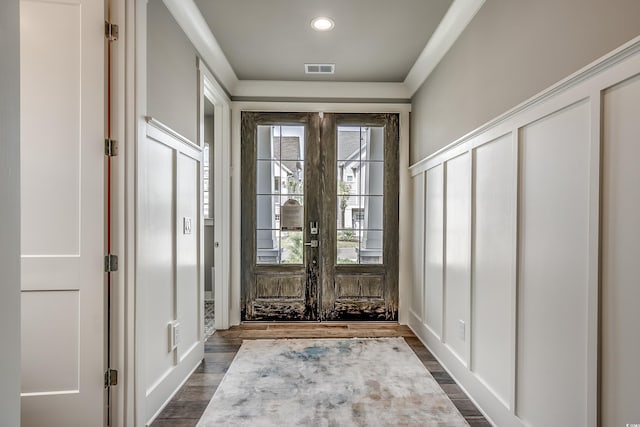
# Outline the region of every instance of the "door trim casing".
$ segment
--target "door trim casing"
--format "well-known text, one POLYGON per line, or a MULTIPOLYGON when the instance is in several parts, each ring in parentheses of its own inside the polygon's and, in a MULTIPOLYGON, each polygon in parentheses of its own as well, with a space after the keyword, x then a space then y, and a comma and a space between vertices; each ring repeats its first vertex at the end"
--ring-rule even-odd
MULTIPOLYGON (((255 102, 236 101, 231 103, 232 115, 231 168, 232 173, 231 186, 231 239, 230 304, 230 325, 239 325, 241 321, 241 262, 240 221, 241 189, 242 177, 240 173, 241 115, 242 111, 283 112, 324 112, 347 113, 398 113, 400 121, 399 130, 400 135, 399 146, 399 217, 404 218, 411 213, 409 162, 409 123, 411 108, 410 103, 368 103, 284 102, 255 102)), ((405 325, 409 320, 408 300, 410 296, 410 257, 406 256, 410 250, 409 246, 411 231, 408 220, 399 224, 399 273, 398 322, 405 325)))

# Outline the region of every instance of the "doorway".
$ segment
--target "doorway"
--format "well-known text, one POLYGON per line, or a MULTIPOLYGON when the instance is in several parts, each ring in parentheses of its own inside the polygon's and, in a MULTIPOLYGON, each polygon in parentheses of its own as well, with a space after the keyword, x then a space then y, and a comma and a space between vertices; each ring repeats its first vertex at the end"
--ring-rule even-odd
POLYGON ((398 114, 269 113, 242 112, 241 150, 243 183, 241 195, 242 319, 248 321, 327 321, 358 320, 397 321, 398 293, 398 223, 399 139, 398 114))
POLYGON ((215 185, 214 181, 215 173, 214 147, 215 107, 211 100, 206 96, 204 97, 203 152, 202 172, 204 232, 204 336, 206 340, 215 330, 215 259, 214 253, 215 247, 215 185))

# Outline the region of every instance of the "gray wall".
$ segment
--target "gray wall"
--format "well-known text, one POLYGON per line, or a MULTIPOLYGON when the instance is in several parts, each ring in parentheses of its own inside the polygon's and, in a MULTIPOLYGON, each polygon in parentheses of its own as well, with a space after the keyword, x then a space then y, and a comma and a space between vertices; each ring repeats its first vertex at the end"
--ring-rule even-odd
POLYGON ((487 0, 484 5, 438 66, 412 99, 412 111, 410 160, 413 164, 569 75, 640 34, 640 0, 487 0))
POLYGON ((3 0, 0 4, 0 50, 2 54, 0 62, 0 201, 0 268, 2 275, 0 286, 0 339, 2 343, 0 354, 0 426, 17 427, 20 423, 20 256, 20 161, 19 80, 19 0, 3 0))
POLYGON ((147 33, 147 108, 148 114, 195 143, 197 135, 197 107, 198 93, 196 57, 198 53, 161 0, 149 0, 147 11, 148 24, 147 33))

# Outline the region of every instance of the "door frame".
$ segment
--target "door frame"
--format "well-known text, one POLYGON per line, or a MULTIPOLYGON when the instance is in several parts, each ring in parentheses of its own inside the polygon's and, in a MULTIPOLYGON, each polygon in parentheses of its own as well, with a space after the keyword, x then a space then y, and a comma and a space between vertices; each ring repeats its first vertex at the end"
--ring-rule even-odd
POLYGON ((0 146, 0 196, 3 202, 0 208, 0 216, 4 220, 0 224, 0 233, 3 237, 0 247, 0 268, 3 273, 2 299, 0 301, 0 316, 2 320, 0 334, 3 338, 3 362, 0 368, 1 378, 0 393, 4 397, 0 401, 0 425, 20 425, 21 353, 21 279, 20 180, 20 85, 20 20, 18 0, 10 0, 0 3, 0 24, 3 28, 4 39, 0 42, 5 56, 0 66, 0 73, 3 77, 0 83, 0 95, 3 99, 3 114, 0 114, 0 125, 4 140, 0 146))
MULTIPOLYGON (((214 106, 214 139, 212 148, 215 152, 213 168, 214 190, 214 218, 215 222, 214 241, 220 245, 214 248, 214 263, 216 267, 214 275, 215 315, 215 329, 229 329, 229 263, 230 221, 231 216, 230 203, 230 175, 227 171, 229 170, 231 123, 231 115, 230 100, 202 59, 197 58, 198 80, 199 85, 198 114, 198 141, 200 146, 204 146, 204 99, 208 99, 214 106)), ((204 278, 204 272, 200 273, 204 278)))
MULTIPOLYGON (((241 115, 242 111, 265 112, 320 112, 343 113, 397 113, 400 117, 399 166, 399 218, 406 218, 411 212, 411 184, 409 170, 409 117, 411 109, 411 104, 359 103, 294 102, 234 101, 232 105, 232 121, 231 162, 232 167, 231 194, 231 266, 230 277, 231 281, 230 318, 230 325, 237 325, 241 323, 241 243, 239 237, 241 233, 241 183, 242 179, 240 167, 241 161, 241 115)), ((399 221, 399 242, 398 323, 407 324, 409 317, 410 283, 410 241, 411 231, 409 221, 399 221)))

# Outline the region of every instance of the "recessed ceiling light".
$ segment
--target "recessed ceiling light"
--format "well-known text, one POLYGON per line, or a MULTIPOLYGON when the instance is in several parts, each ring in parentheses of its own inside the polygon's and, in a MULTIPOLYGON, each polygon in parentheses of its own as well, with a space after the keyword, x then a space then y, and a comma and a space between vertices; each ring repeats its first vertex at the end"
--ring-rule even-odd
POLYGON ((311 22, 311 26, 314 30, 319 31, 328 31, 333 29, 335 25, 334 21, 330 18, 326 17, 315 17, 311 22))

